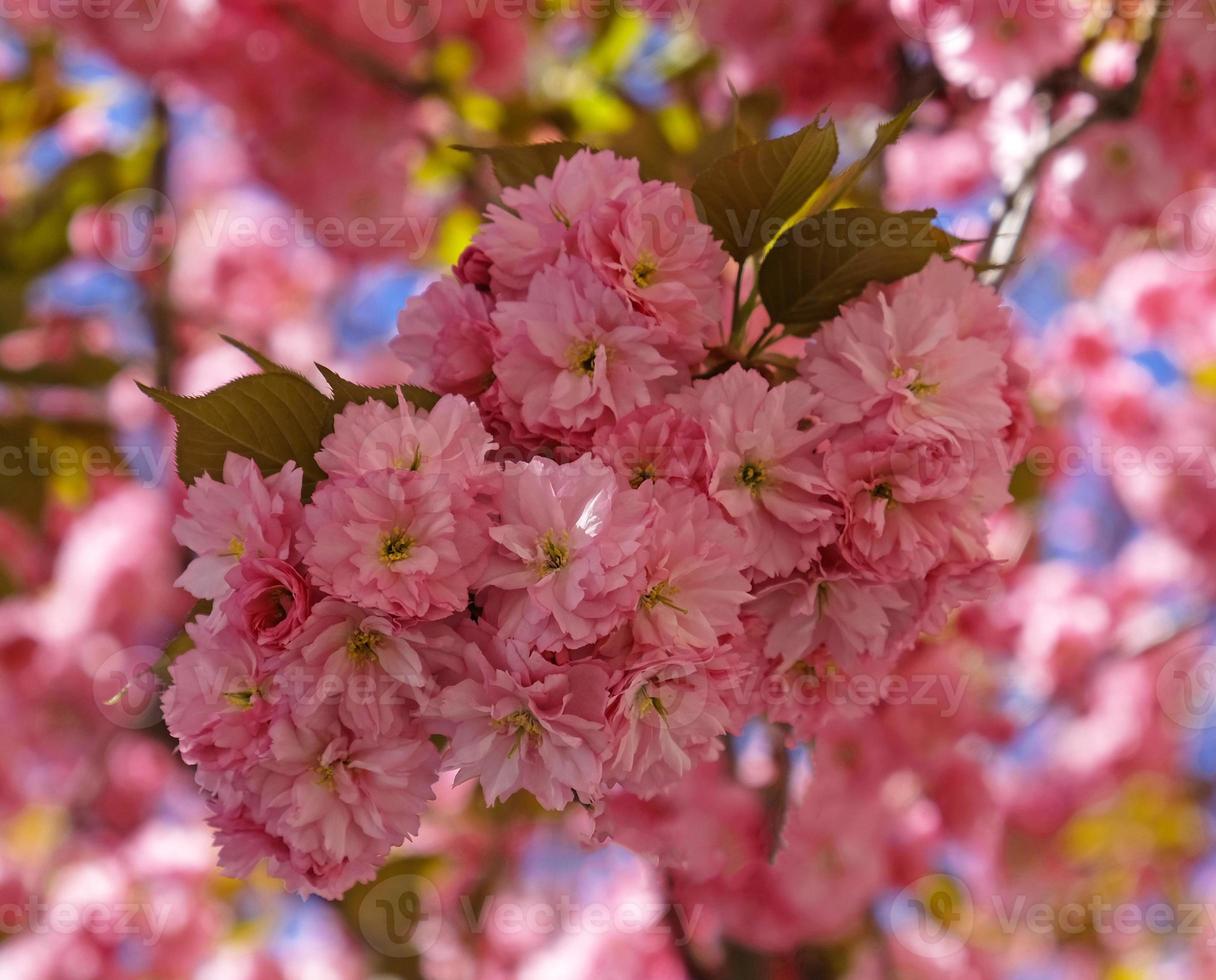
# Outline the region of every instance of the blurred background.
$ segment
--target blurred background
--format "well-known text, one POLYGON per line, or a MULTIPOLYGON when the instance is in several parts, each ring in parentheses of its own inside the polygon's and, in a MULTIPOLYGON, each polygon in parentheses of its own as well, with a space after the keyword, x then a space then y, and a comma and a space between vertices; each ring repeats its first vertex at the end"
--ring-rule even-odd
POLYGON ((97 978, 832 977, 1197 978, 1216 976, 1216 886, 1212 834, 1216 665, 1210 645, 1216 564, 1216 14, 1211 3, 1015 0, 0 0, 0 861, 0 978, 97 978), (640 157, 649 175, 684 181, 733 145, 737 126, 757 135, 790 132, 827 107, 857 157, 893 111, 927 96, 911 129, 855 193, 858 200, 936 209, 975 254, 994 231, 993 270, 1018 318, 1037 424, 1008 509, 990 529, 1006 582, 999 598, 964 610, 879 689, 832 691, 826 733, 783 767, 764 723, 659 800, 612 799, 604 818, 619 843, 594 847, 586 814, 547 814, 519 797, 490 812, 469 787, 443 786, 420 835, 371 883, 338 902, 296 899, 265 875, 237 881, 219 875, 201 797, 159 719, 160 661, 191 609, 172 583, 185 563, 168 530, 184 491, 173 469, 171 424, 133 382, 200 394, 252 368, 220 335, 232 336, 305 373, 319 360, 366 384, 406 381, 408 370, 385 350, 402 304, 456 261, 497 189, 484 161, 451 147, 572 138, 640 157), (785 848, 769 862, 765 832, 777 797, 788 811, 785 848))

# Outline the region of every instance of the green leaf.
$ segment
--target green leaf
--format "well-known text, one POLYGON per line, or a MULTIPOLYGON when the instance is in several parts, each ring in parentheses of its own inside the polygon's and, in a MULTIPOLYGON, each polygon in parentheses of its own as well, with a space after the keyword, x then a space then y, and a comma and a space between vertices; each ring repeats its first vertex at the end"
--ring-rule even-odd
POLYGON ((912 117, 926 99, 922 99, 908 104, 897 116, 878 127, 875 139, 865 155, 823 185, 813 198, 808 213, 812 215, 834 208, 854 186, 863 174, 874 164, 885 149, 898 141, 912 117))
POLYGON ((323 365, 315 365, 331 388, 335 412, 340 412, 351 403, 362 404, 372 399, 378 400, 393 406, 398 404, 399 393, 404 394, 406 400, 417 407, 428 411, 434 407, 440 396, 423 388, 406 384, 395 386, 388 385, 373 387, 365 386, 349 381, 323 365))
POLYGON ((857 208, 831 211, 802 220, 773 245, 760 270, 758 290, 773 320, 787 325, 787 333, 808 336, 818 324, 835 316, 843 304, 859 295, 872 282, 890 283, 921 270, 935 254, 949 255, 952 238, 932 224, 936 211, 890 213, 879 209, 857 208))
POLYGON ((265 372, 297 373, 274 361, 261 352, 239 340, 227 335, 221 335, 221 339, 231 346, 245 354, 252 360, 265 372))
POLYGON ((736 151, 756 144, 756 139, 748 130, 744 124, 742 117, 741 99, 734 85, 728 81, 728 86, 732 99, 731 125, 733 130, 734 147, 736 151))
POLYGON ((139 384, 141 390, 170 411, 177 423, 177 466, 182 480, 188 484, 205 473, 220 479, 226 455, 231 452, 253 459, 267 476, 277 472, 289 461, 295 461, 303 470, 305 486, 309 489, 325 476, 313 457, 331 426, 333 403, 299 375, 277 372, 239 378, 201 397, 186 397, 139 384))
POLYGON ((830 174, 839 152, 835 126, 829 122, 820 128, 817 121, 794 134, 745 146, 715 162, 696 179, 692 191, 704 218, 732 256, 740 261, 761 249, 779 234, 787 221, 796 215, 830 174))
POLYGON ((495 175, 503 188, 533 183, 539 176, 551 176, 560 160, 571 157, 581 150, 589 148, 584 144, 571 141, 554 141, 530 145, 487 147, 478 147, 456 144, 453 149, 487 157, 491 160, 495 175))

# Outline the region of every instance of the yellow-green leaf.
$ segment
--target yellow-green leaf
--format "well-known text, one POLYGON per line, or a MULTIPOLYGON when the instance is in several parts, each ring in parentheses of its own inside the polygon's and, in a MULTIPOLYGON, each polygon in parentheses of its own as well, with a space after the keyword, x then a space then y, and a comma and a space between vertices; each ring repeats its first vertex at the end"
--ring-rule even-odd
POLYGON ((925 100, 921 99, 906 106, 897 116, 878 127, 875 139, 864 156, 850 165, 838 175, 827 181, 813 197, 808 213, 813 214, 828 210, 840 203, 869 167, 873 165, 886 148, 898 141, 912 117, 925 100))
POLYGON ((757 252, 778 235, 788 220, 797 214, 830 174, 839 152, 836 130, 831 121, 822 126, 816 122, 790 135, 745 146, 715 162, 696 179, 692 190, 702 216, 735 259, 740 261, 757 252))

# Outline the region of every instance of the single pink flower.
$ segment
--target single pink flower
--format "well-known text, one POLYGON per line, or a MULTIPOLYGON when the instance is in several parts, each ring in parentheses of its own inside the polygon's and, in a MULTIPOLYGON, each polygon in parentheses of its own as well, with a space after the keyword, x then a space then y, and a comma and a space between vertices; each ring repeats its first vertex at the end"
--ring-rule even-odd
POLYGON ((412 369, 410 382, 440 392, 475 396, 487 387, 492 377, 493 360, 492 345, 496 332, 491 322, 492 300, 475 286, 452 279, 443 279, 432 284, 422 293, 409 299, 398 317, 398 335, 390 343, 391 350, 412 369))
POLYGON ((708 457, 704 431, 698 422, 670 405, 655 405, 637 409, 618 420, 610 427, 597 429, 593 454, 636 488, 648 481, 663 482, 690 487, 704 491, 708 485, 708 457))
POLYGON ((227 624, 219 613, 186 627, 194 647, 173 661, 168 670, 172 683, 163 696, 163 710, 167 728, 177 740, 183 760, 198 767, 199 783, 210 788, 219 780, 231 779, 263 756, 269 747, 269 727, 274 716, 272 674, 269 658, 243 632, 227 624))
POLYGON ((719 737, 727 732, 733 713, 725 698, 730 695, 721 675, 733 665, 726 656, 712 657, 680 647, 666 647, 643 652, 618 671, 609 693, 608 722, 614 753, 606 768, 605 779, 645 798, 667 789, 701 761, 717 758, 723 748, 719 737))
POLYGON ((822 649, 849 670, 867 659, 888 659, 907 649, 916 638, 915 621, 916 611, 911 601, 896 585, 885 583, 864 583, 845 577, 801 577, 768 586, 758 594, 752 610, 768 619, 772 625, 766 638, 765 652, 771 658, 787 666, 822 649))
POLYGON ((324 439, 315 459, 331 480, 342 478, 356 479, 367 473, 379 470, 405 471, 443 477, 458 488, 486 477, 492 469, 485 457, 496 447, 483 425, 476 406, 459 395, 443 396, 431 411, 421 410, 402 397, 395 408, 374 398, 362 404, 350 403, 335 417, 333 432, 324 439))
POLYGON ((380 469, 357 480, 330 481, 320 486, 305 511, 300 546, 313 580, 327 593, 369 609, 408 619, 438 619, 467 607, 469 588, 480 574, 490 542, 487 532, 488 517, 481 506, 441 476, 380 469))
POLYGON ((497 510, 500 515, 489 533, 496 545, 477 595, 494 609, 504 635, 549 650, 583 647, 607 635, 638 607, 645 581, 646 544, 655 512, 649 496, 626 486, 611 471, 588 455, 564 466, 542 458, 506 465, 497 510))
POLYGON ((420 699, 425 701, 430 682, 418 641, 428 624, 403 628, 382 614, 369 612, 335 599, 327 599, 317 604, 294 645, 299 661, 281 673, 279 678, 294 713, 307 717, 336 706, 339 719, 354 735, 376 739, 399 731, 416 717, 420 699))
POLYGON ((456 784, 478 778, 488 806, 523 790, 531 792, 545 809, 560 810, 575 801, 590 803, 600 796, 603 755, 606 749, 605 715, 608 675, 599 667, 587 662, 558 667, 511 639, 500 645, 490 639, 485 661, 470 668, 473 675, 441 693, 438 703, 439 714, 454 726, 443 768, 456 770, 456 784))
MULTIPOLYGON (((433 796, 431 787, 437 775, 438 751, 416 728, 370 740, 351 737, 328 712, 314 715, 306 727, 284 718, 272 725, 270 756, 265 763, 267 775, 259 790, 258 813, 267 817, 267 829, 283 841, 295 855, 303 856, 312 867, 341 867, 347 862, 358 867, 361 875, 372 876, 391 850, 419 831, 421 813, 433 796)), ((332 886, 321 894, 341 892, 332 886)), ((339 880, 348 887, 345 874, 339 880)))
POLYGON ((747 558, 759 576, 782 575, 811 564, 821 548, 836 538, 837 515, 823 477, 821 457, 816 450, 831 430, 818 422, 820 400, 805 383, 794 381, 771 388, 762 376, 737 365, 721 376, 694 383, 692 390, 671 398, 672 403, 699 420, 706 433, 711 469, 709 495, 720 504, 745 534, 747 558))
POLYGON ((180 544, 197 554, 176 582, 198 598, 220 599, 228 590, 224 575, 244 555, 289 560, 295 532, 300 520, 302 473, 294 463, 287 463, 278 474, 263 478, 256 462, 229 452, 225 461, 222 482, 204 474, 187 491, 183 514, 174 524, 174 534, 180 544))
POLYGON ((517 297, 527 291, 532 278, 577 244, 577 227, 592 211, 607 201, 615 200, 641 185, 638 161, 618 157, 611 153, 583 150, 557 164, 552 177, 540 176, 533 184, 503 189, 503 206, 491 205, 486 212, 486 223, 479 232, 475 241, 491 262, 491 275, 496 293, 517 297))
POLYGON ((801 373, 823 398, 820 410, 825 421, 844 424, 884 415, 891 430, 899 434, 925 424, 947 427, 976 443, 998 440, 1013 416, 1003 396, 1007 378, 1006 356, 1011 340, 1009 317, 990 290, 980 285, 966 268, 936 258, 921 272, 888 289, 873 288, 846 308, 811 339, 801 373))
POLYGON ((706 348, 719 340, 722 328, 721 279, 727 256, 709 228, 698 220, 689 192, 674 184, 651 181, 598 208, 579 229, 582 251, 604 279, 630 297, 634 304, 655 318, 661 333, 654 343, 673 359, 692 366, 704 359, 706 348))
POLYGON ((585 261, 568 259, 533 276, 526 300, 500 302, 493 318, 500 335, 495 344, 495 376, 502 409, 517 418, 524 428, 559 442, 587 448, 596 429, 642 406, 658 402, 677 385, 681 370, 655 347, 657 325, 650 317, 634 308, 624 295, 604 285, 585 261))
POLYGON ((309 614, 311 604, 310 585, 293 565, 276 558, 245 557, 228 572, 225 581, 232 591, 221 606, 227 619, 239 628, 255 643, 264 648, 281 650, 298 634, 309 614))
POLYGON ((717 647, 721 638, 740 632, 739 610, 750 599, 749 582, 742 571, 748 566, 741 533, 727 521, 717 505, 700 493, 682 488, 661 488, 654 493, 659 506, 646 553, 643 590, 633 622, 634 637, 640 645, 668 650, 674 648, 708 649, 717 647))

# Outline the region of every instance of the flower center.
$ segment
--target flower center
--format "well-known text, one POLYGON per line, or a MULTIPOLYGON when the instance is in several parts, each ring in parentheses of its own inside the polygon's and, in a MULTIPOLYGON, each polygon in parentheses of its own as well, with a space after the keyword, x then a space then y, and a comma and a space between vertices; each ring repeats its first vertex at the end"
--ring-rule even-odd
POLYGON ((639 717, 645 717, 650 711, 654 711, 660 718, 666 718, 668 713, 666 706, 660 697, 651 694, 647 685, 642 685, 636 695, 636 706, 639 717))
POLYGON ((234 707, 244 710, 251 708, 254 698, 260 695, 260 692, 256 686, 250 686, 252 687, 224 692, 224 697, 227 702, 234 707))
POLYGON ((572 346, 568 354, 570 369, 579 375, 590 376, 594 374, 599 345, 593 341, 588 341, 572 346))
POLYGON ((637 489, 644 483, 649 480, 656 480, 658 475, 654 462, 646 462, 640 464, 633 469, 629 482, 632 489, 637 489))
POLYGON ((893 501, 893 492, 891 486, 885 483, 880 483, 873 487, 871 491, 871 495, 876 498, 883 499, 889 501, 893 501))
POLYGON ((570 553, 566 534, 557 535, 552 531, 548 531, 539 539, 537 547, 539 552, 537 567, 542 578, 566 567, 569 563, 570 553))
POLYGON ((336 766, 333 764, 324 764, 318 763, 315 769, 317 776, 317 783, 328 790, 333 790, 335 783, 335 770, 336 766))
POLYGON ((1117 171, 1121 171, 1129 169, 1133 161, 1132 149, 1127 144, 1120 142, 1113 142, 1107 147, 1106 152, 1107 159, 1111 168, 1117 171))
POLYGON ((658 270, 657 259, 644 251, 638 258, 633 267, 631 273, 632 278, 636 286, 640 288, 647 288, 653 283, 653 279, 658 270))
POLYGON ((377 648, 384 637, 378 632, 360 629, 353 632, 347 641, 347 653, 351 661, 357 665, 362 665, 374 662, 378 659, 377 648))
POLYGON ((230 541, 225 555, 240 559, 245 553, 245 546, 243 541, 238 536, 233 536, 230 541))
POLYGON ((518 709, 503 717, 492 720, 491 724, 498 732, 513 733, 516 738, 516 743, 509 753, 508 758, 514 757, 525 739, 537 744, 542 740, 543 729, 533 714, 523 709, 518 709))
POLYGON ((674 597, 679 590, 669 582, 665 580, 651 587, 640 597, 639 606, 648 610, 652 610, 660 604, 684 614, 689 611, 681 607, 674 602, 674 597))
POLYGON ((420 471, 423 460, 420 447, 414 450, 412 457, 408 461, 405 457, 397 456, 392 461, 393 468, 399 471, 408 470, 412 472, 420 471))
POLYGON ((767 479, 764 464, 752 461, 744 461, 737 473, 737 480, 739 484, 747 488, 754 494, 759 494, 767 479))
POLYGON ((379 555, 382 562, 389 566, 406 559, 410 556, 415 541, 406 531, 395 527, 392 531, 382 536, 379 555))

